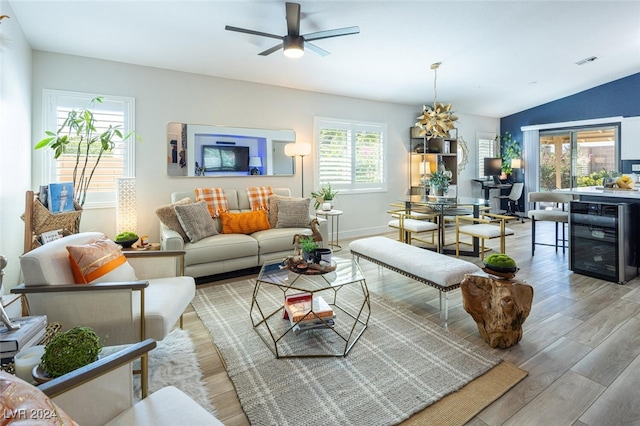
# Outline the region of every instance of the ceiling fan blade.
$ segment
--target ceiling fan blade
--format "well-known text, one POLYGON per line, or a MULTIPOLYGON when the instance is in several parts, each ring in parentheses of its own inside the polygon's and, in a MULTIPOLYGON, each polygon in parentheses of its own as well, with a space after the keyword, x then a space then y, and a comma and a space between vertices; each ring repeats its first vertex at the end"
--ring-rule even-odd
POLYGON ((358 34, 360 31, 358 26, 354 26, 352 27, 348 27, 337 29, 321 31, 304 35, 302 36, 306 41, 310 41, 329 38, 348 35, 354 34, 358 34))
POLYGON ((236 27, 227 25, 226 27, 225 25, 225 30, 233 31, 243 33, 255 35, 272 38, 278 39, 282 40, 282 36, 267 33, 236 27))
POLYGON ((326 56, 330 54, 331 53, 311 43, 307 42, 304 43, 305 48, 307 48, 312 51, 322 56, 326 56))
POLYGON ((260 53, 258 55, 265 56, 269 55, 283 48, 283 43, 281 43, 260 53))
POLYGON ((300 24, 300 4, 287 2, 286 5, 287 34, 290 36, 299 36, 300 24))

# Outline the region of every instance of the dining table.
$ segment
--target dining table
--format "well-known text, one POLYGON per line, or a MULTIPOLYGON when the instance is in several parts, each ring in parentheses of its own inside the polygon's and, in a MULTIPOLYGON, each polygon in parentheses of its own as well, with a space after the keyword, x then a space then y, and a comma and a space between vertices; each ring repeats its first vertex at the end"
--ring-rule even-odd
MULTIPOLYGON (((426 207, 438 215, 439 220, 438 241, 439 239, 438 252, 445 254, 455 254, 455 249, 447 249, 445 246, 445 217, 449 216, 466 215, 473 215, 473 217, 479 217, 481 207, 485 207, 489 206, 489 201, 483 198, 418 195, 411 195, 405 196, 400 199, 405 205, 405 211, 409 214, 413 209, 426 207)), ((471 244, 472 250, 460 250, 460 254, 468 256, 478 257, 480 253, 479 239, 474 237, 471 244)))

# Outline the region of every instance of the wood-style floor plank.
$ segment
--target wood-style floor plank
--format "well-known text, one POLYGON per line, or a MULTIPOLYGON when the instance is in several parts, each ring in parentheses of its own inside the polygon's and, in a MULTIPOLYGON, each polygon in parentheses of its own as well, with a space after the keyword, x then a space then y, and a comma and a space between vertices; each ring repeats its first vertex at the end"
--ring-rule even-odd
MULTIPOLYGON (((539 246, 531 257, 530 235, 531 223, 514 221, 508 224, 517 234, 507 238, 507 253, 516 260, 520 269, 517 277, 535 287, 531 313, 524 325, 524 336, 520 343, 508 349, 490 349, 480 336, 475 323, 462 307, 460 291, 450 293, 449 330, 475 344, 485 348, 529 372, 527 377, 467 424, 475 426, 512 424, 598 426, 606 424, 640 424, 640 407, 637 403, 637 385, 640 381, 640 278, 621 285, 573 273, 568 268, 568 254, 550 247, 539 246)), ((228 426, 244 426, 249 424, 208 332, 193 310, 189 309, 185 316, 185 328, 190 330, 196 343, 198 359, 219 419, 228 426)), ((362 262, 361 266, 371 293, 391 300, 434 322, 439 324, 438 291, 367 262, 362 262)), ((553 224, 538 222, 537 237, 553 242, 553 224)), ((349 257, 348 241, 340 238, 343 250, 335 256, 349 257)), ((255 278, 255 274, 227 280, 204 285, 217 285, 242 279, 255 278)), ((453 229, 447 228, 447 241, 451 242, 454 237, 453 229)), ((466 260, 482 265, 479 258, 462 257, 466 260)), ((498 242, 494 240, 486 244, 493 249, 497 248, 498 242)), ((397 238, 395 231, 386 236, 397 238)))

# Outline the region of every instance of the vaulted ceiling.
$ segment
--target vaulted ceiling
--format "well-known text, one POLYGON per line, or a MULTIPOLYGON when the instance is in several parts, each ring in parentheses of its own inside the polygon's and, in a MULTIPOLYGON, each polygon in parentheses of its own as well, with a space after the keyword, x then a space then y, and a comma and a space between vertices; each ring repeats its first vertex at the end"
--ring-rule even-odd
POLYGON ((442 62, 437 74, 437 98, 439 102, 452 102, 456 111, 493 117, 501 117, 640 72, 640 1, 301 1, 301 33, 359 25, 360 34, 322 40, 313 43, 332 54, 323 57, 307 49, 303 58, 291 59, 278 52, 265 57, 257 55, 279 41, 225 30, 225 24, 284 36, 286 29, 284 1, 208 1, 172 0, 114 1, 8 0, 32 49, 70 54, 373 100, 415 105, 417 110, 434 99, 434 72, 430 68, 431 63, 442 62), (579 65, 575 63, 595 55, 596 60, 579 65))

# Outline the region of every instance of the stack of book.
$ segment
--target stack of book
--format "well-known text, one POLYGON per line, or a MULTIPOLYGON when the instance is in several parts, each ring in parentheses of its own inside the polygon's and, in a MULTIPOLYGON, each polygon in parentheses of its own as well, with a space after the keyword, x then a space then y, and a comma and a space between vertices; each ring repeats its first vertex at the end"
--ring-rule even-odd
POLYGON ((45 336, 47 323, 47 317, 43 315, 41 316, 29 316, 16 318, 12 318, 11 321, 20 325, 20 329, 10 330, 5 326, 1 324, 0 333, 0 357, 3 363, 12 361, 15 355, 22 350, 38 344, 45 336))
POLYGON ((284 310, 283 317, 289 320, 293 327, 292 330, 296 335, 311 329, 333 327, 335 319, 335 313, 329 304, 319 295, 314 295, 311 293, 297 293, 285 295, 284 310))

